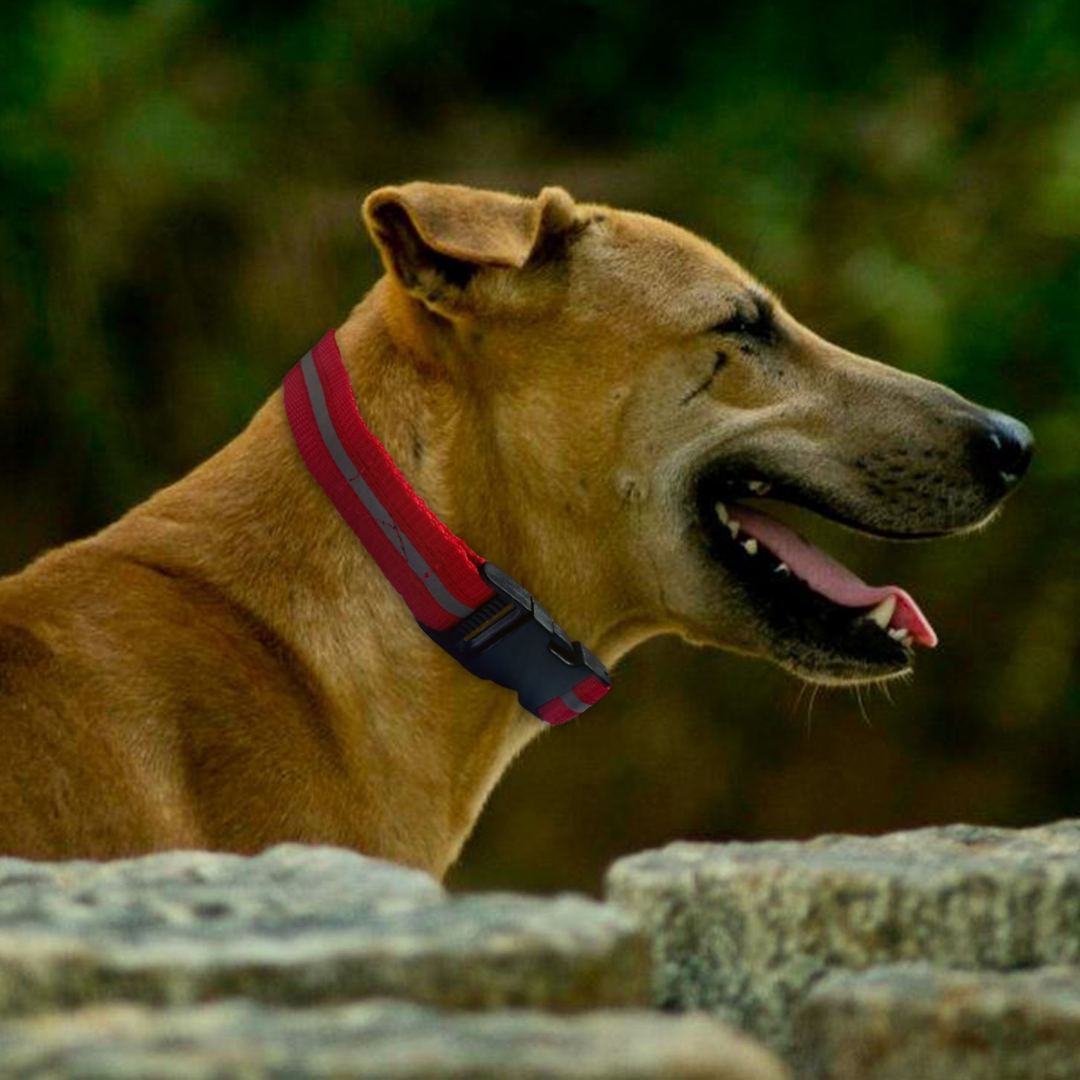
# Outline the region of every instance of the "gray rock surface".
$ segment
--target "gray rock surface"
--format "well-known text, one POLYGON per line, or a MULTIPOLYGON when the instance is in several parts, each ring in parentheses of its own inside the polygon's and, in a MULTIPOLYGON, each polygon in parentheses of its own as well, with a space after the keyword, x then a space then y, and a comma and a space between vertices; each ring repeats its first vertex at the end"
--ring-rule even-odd
POLYGON ((1015 973, 942 971, 923 965, 894 965, 853 973, 833 973, 813 987, 796 1019, 797 1074, 801 1080, 1073 1080, 1080 1076, 1080 969, 1058 966, 1015 973))
POLYGON ((569 896, 547 899, 491 894, 451 898, 427 875, 339 850, 286 844, 253 858, 195 852, 180 852, 110 863, 42 864, 0 859, 0 1018, 110 1001, 178 1006, 236 995, 258 1002, 307 1006, 383 995, 447 1007, 484 1009, 513 1006, 565 1010, 644 1004, 649 998, 650 959, 647 941, 628 916, 584 898, 569 896))
POLYGON ((217 1080, 267 1077, 402 1080, 703 1080, 785 1080, 790 1075, 774 1056, 750 1040, 706 1016, 666 1017, 634 1011, 596 1013, 582 1017, 563 1017, 523 1011, 495 1014, 449 1013, 393 1001, 305 1010, 279 1009, 237 1001, 191 1008, 156 1012, 135 1006, 104 1006, 71 1014, 0 1023, 0 1073, 6 1078, 76 1076, 83 1080, 217 1080))
POLYGON ((792 1050, 791 1016, 810 987, 830 970, 858 970, 882 963, 925 960, 946 968, 999 969, 1080 961, 1080 821, 1065 821, 1041 828, 1016 831, 960 826, 904 832, 876 838, 826 836, 807 843, 781 842, 715 845, 681 843, 621 860, 608 872, 607 897, 641 919, 654 939, 655 1003, 669 1009, 707 1008, 786 1053, 792 1050))

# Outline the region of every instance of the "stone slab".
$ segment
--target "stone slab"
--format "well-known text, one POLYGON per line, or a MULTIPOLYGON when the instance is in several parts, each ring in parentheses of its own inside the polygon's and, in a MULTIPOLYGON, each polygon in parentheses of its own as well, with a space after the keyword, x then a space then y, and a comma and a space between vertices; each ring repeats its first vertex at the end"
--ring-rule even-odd
POLYGON ((649 999, 650 959, 647 941, 629 916, 582 897, 533 898, 495 894, 452 897, 427 875, 340 850, 287 844, 252 858, 184 851, 110 863, 43 864, 0 859, 0 1016, 37 1013, 110 1000, 177 1006, 238 995, 259 1002, 302 1006, 388 996, 453 1008, 525 1007, 566 1010, 641 1004, 649 999))
POLYGON ((1075 1080, 1080 1076, 1080 968, 1056 966, 1015 973, 946 971, 923 964, 886 966, 857 973, 833 972, 814 987, 797 1015, 795 1033, 797 1074, 801 1080, 1075 1080))
POLYGON ((75 1076, 85 1080, 210 1080, 278 1078, 333 1078, 337 1080, 630 1080, 791 1080, 788 1070, 762 1046, 706 1016, 668 1017, 635 1011, 599 1012, 577 1018, 522 1011, 493 1014, 453 1013, 401 1003, 374 1002, 309 1010, 280 1009, 236 1001, 184 1009, 156 1011, 136 1006, 116 1005, 0 1023, 0 1074, 10 1079, 75 1076))
POLYGON ((791 1049, 791 1019, 800 1001, 816 981, 832 970, 858 970, 884 963, 924 960, 948 968, 1002 970, 1061 962, 1080 962, 1080 821, 1064 821, 1037 829, 1011 830, 959 826, 903 832, 875 838, 825 836, 812 841, 716 844, 680 843, 620 860, 607 874, 607 898, 641 919, 654 940, 655 1004, 668 1009, 705 1008, 755 1034, 784 1053, 791 1049))

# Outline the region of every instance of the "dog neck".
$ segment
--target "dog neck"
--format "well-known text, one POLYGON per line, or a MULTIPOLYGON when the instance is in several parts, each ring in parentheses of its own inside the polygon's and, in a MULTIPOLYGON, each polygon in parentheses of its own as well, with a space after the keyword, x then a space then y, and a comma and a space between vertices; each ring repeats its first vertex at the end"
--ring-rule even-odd
POLYGON ((367 423, 419 495, 438 518, 476 552, 517 578, 561 621, 570 636, 585 642, 609 669, 636 644, 674 628, 633 602, 606 559, 597 558, 595 536, 566 524, 564 481, 550 474, 542 418, 521 418, 505 404, 485 373, 444 357, 435 336, 410 314, 403 290, 391 279, 384 277, 356 308, 335 336, 353 393, 367 423))
POLYGON ((288 372, 283 385, 286 412, 299 452, 311 474, 410 609, 426 635, 471 672, 516 691, 521 705, 549 725, 561 724, 579 716, 608 692, 611 677, 587 647, 572 641, 520 584, 478 555, 440 521, 422 501, 359 414, 333 332, 329 332, 288 372))
MULTIPOLYGON (((159 493, 101 536, 103 544, 218 592, 248 633, 253 622, 270 642, 267 663, 287 657, 297 676, 318 689, 319 716, 338 755, 333 767, 348 778, 346 804, 320 816, 321 829, 295 839, 343 844, 442 875, 456 857, 492 788, 515 755, 545 727, 518 706, 513 692, 473 676, 425 638, 411 612, 309 474, 297 453, 279 390, 240 436, 183 480, 159 493)), ((469 545, 516 575, 562 620, 573 636, 590 642, 609 667, 635 642, 619 612, 607 612, 573 588, 581 572, 564 572, 579 553, 559 546, 560 531, 521 510, 530 501, 527 483, 514 486, 480 403, 416 351, 417 341, 396 330, 382 283, 359 305, 336 336, 350 383, 368 423, 433 512, 469 545)), ((313 801, 334 786, 325 778, 311 787, 313 801)))

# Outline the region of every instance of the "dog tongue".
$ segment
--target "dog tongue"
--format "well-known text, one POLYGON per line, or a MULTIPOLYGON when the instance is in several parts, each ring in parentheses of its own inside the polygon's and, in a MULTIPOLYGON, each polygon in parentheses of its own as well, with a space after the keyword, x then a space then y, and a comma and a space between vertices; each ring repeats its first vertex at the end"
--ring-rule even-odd
POLYGON ((928 647, 937 645, 937 635, 915 601, 906 591, 894 585, 877 587, 869 586, 851 571, 774 518, 740 505, 731 505, 727 508, 731 520, 736 521, 746 534, 756 539, 787 565, 793 574, 819 593, 838 605, 856 608, 871 608, 890 596, 895 598, 896 606, 889 625, 890 629, 906 629, 914 641, 928 647))

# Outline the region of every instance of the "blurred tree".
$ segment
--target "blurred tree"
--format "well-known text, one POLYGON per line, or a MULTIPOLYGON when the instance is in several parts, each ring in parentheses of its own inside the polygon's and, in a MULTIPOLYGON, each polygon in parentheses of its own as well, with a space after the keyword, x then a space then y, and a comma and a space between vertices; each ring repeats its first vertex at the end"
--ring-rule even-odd
POLYGON ((748 7, 691 0, 560 0, 524 7, 484 0, 258 2, 239 0, 28 0, 7 12, 0 59, 0 565, 13 570, 42 548, 97 528, 205 456, 239 428, 296 357, 374 281, 379 265, 356 220, 356 201, 374 185, 420 175, 529 192, 556 181, 579 196, 664 214, 714 239, 780 291, 796 314, 838 342, 939 379, 1031 422, 1041 443, 1035 471, 1001 522, 983 536, 947 545, 884 548, 828 533, 827 545, 854 560, 868 577, 909 582, 924 596, 945 643, 894 698, 805 692, 764 666, 655 641, 621 666, 616 691, 581 722, 541 741, 502 785, 455 879, 462 885, 592 886, 613 854, 681 836, 803 835, 827 829, 879 829, 961 818, 1012 824, 1076 812, 1080 777, 1080 583, 1076 540, 1080 523, 1080 367, 1073 355, 1080 316, 1080 11, 1069 0, 913 2, 894 8, 827 0, 809 10, 792 0, 748 7))

